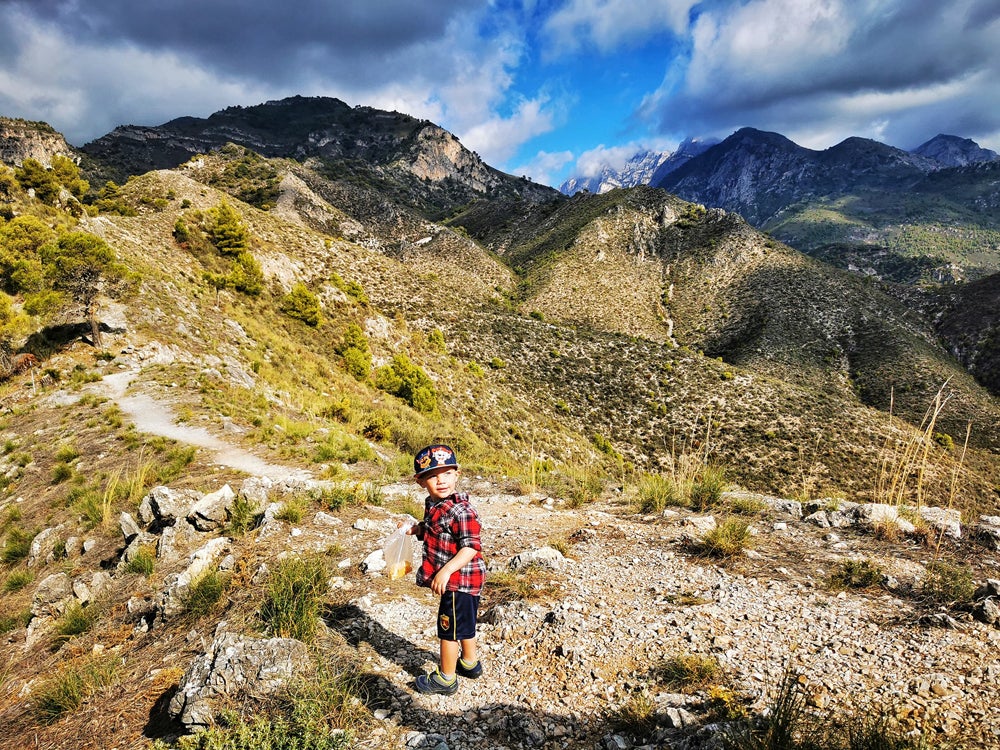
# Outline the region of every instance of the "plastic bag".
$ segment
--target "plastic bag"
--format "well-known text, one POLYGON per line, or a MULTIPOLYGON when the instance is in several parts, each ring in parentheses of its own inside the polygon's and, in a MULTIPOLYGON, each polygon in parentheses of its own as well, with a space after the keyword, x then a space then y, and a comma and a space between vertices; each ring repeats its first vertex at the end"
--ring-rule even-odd
POLYGON ((386 565, 386 574, 390 580, 395 580, 403 577, 413 571, 413 556, 415 544, 415 537, 405 532, 417 523, 415 518, 408 516, 404 523, 386 538, 383 547, 383 555, 386 565))

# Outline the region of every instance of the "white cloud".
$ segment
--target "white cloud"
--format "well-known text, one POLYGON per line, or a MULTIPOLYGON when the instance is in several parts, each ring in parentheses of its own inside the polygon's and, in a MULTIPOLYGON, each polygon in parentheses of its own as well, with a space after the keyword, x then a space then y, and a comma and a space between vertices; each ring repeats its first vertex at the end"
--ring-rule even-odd
POLYGON ((693 52, 686 78, 686 89, 689 94, 708 94, 721 87, 731 96, 746 95, 758 90, 771 87, 777 81, 784 85, 800 74, 804 84, 811 69, 845 51, 852 31, 851 24, 860 18, 835 0, 759 0, 718 13, 706 12, 698 18, 692 31, 693 52))
POLYGON ((555 187, 557 182, 561 181, 557 175, 569 164, 573 161, 573 155, 571 151, 553 152, 539 151, 531 161, 511 169, 509 173, 519 176, 526 176, 534 182, 555 187))
POLYGON ((554 116, 551 110, 546 108, 547 98, 543 97, 534 99, 521 101, 513 114, 509 117, 494 116, 465 130, 460 136, 464 145, 471 150, 477 151, 487 163, 493 165, 506 163, 516 152, 521 145, 532 138, 550 131, 554 128, 554 116))
POLYGON ((646 150, 671 152, 676 146, 660 140, 653 142, 646 142, 634 141, 610 147, 603 144, 581 153, 577 160, 573 175, 577 177, 594 177, 599 175, 604 168, 610 168, 616 170, 621 170, 629 160, 638 153, 646 150))
POLYGON ((687 32, 690 11, 697 4, 697 0, 649 0, 639 3, 629 0, 571 0, 545 20, 544 29, 554 44, 558 53, 571 53, 591 43, 604 53, 612 52, 621 45, 643 40, 663 31, 669 31, 679 35, 687 32))

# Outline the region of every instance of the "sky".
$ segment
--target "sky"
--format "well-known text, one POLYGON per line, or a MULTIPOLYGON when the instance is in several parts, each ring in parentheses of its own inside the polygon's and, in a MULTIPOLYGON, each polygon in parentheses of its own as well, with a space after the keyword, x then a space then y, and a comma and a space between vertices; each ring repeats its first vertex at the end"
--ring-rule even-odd
POLYGON ((395 110, 431 120, 454 134, 493 167, 555 187, 570 176, 588 177, 645 149, 672 151, 685 137, 725 137, 744 126, 781 133, 802 146, 821 150, 856 135, 911 150, 940 132, 969 138, 1000 152, 1000 0, 491 0, 0 0, 0 115, 47 122, 78 147, 125 124, 155 126, 181 116, 204 117, 232 105, 249 106, 294 95, 336 97, 349 104, 395 110))

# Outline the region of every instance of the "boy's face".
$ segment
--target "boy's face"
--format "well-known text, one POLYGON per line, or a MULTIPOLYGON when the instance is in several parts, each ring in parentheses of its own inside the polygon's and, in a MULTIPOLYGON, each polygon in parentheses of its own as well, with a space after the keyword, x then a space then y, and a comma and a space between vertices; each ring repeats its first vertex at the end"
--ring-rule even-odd
POLYGON ((459 472, 453 468, 448 468, 425 475, 416 480, 420 486, 424 488, 434 500, 440 500, 448 497, 454 494, 457 483, 459 472))

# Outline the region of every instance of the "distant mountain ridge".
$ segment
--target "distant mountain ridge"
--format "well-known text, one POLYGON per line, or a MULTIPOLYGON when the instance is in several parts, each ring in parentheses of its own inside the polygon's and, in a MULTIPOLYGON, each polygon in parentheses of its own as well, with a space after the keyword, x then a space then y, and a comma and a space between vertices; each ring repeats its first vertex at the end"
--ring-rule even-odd
POLYGON ((853 137, 820 152, 800 146, 780 134, 745 127, 652 184, 685 199, 739 213, 751 223, 799 249, 842 267, 855 267, 884 278, 911 283, 922 281, 936 282, 978 278, 1000 270, 1000 157, 970 140, 940 135, 910 152, 872 140, 853 137))
POLYGON ((608 165, 604 166, 598 175, 591 177, 573 177, 563 182, 559 189, 563 194, 572 195, 582 190, 598 194, 604 193, 616 188, 631 187, 654 184, 693 158, 717 143, 717 139, 688 138, 683 141, 674 152, 641 150, 632 156, 620 170, 608 165))
POLYGON ((181 117, 155 127, 123 126, 83 146, 84 165, 99 182, 110 179, 120 182, 155 169, 172 169, 199 154, 211 153, 231 142, 268 158, 286 158, 305 163, 314 160, 329 177, 352 176, 364 182, 380 183, 398 199, 434 218, 446 216, 457 207, 483 197, 536 201, 550 200, 559 194, 553 189, 504 173, 484 163, 477 154, 466 149, 454 135, 431 122, 400 113, 360 106, 352 107, 335 98, 297 96, 249 107, 232 106, 204 118, 181 117))

